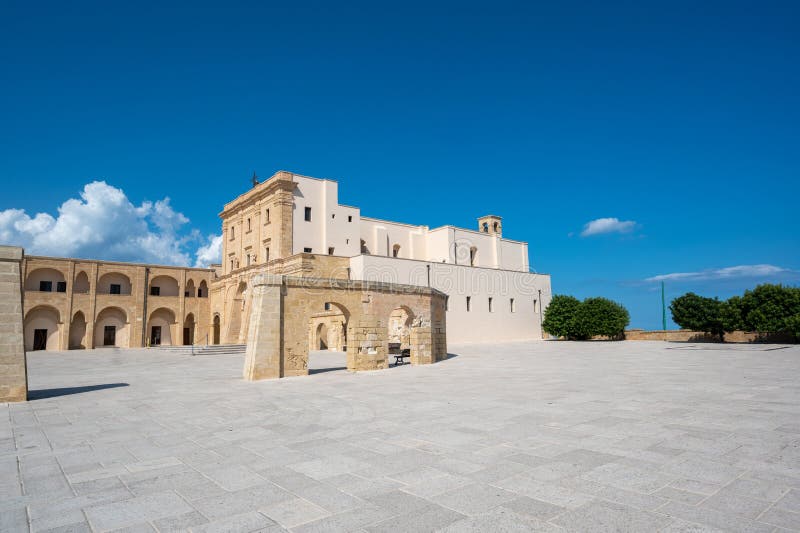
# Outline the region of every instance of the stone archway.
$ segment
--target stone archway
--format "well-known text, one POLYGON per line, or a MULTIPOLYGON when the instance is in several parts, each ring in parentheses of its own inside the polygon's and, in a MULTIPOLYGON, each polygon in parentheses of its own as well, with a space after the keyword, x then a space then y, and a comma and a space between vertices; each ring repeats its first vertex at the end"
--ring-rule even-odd
POLYGON ((219 345, 220 343, 221 323, 219 314, 215 314, 213 319, 213 323, 212 327, 213 331, 213 345, 219 345))
POLYGON ((400 349, 410 349, 410 336, 412 324, 414 317, 413 311, 409 308, 405 306, 400 306, 393 310, 390 315, 388 321, 388 343, 400 344, 400 349))
POLYGON ((106 307, 99 312, 95 321, 94 330, 94 347, 128 347, 130 336, 128 317, 126 311, 117 307, 106 307))
POLYGON ((328 350, 328 328, 326 322, 321 322, 316 329, 315 340, 315 348, 319 350, 328 350))
POLYGON ((157 309, 152 312, 148 321, 148 328, 147 326, 148 337, 147 341, 149 346, 169 346, 175 344, 179 340, 174 337, 174 329, 176 321, 174 312, 167 308, 162 307, 157 309))
POLYGON ((225 342, 228 344, 237 344, 242 342, 241 335, 243 327, 243 320, 247 294, 247 283, 243 281, 238 284, 235 290, 232 287, 229 291, 230 295, 226 306, 228 310, 228 316, 226 337, 225 342))
POLYGON ((68 349, 86 349, 88 343, 86 338, 87 328, 87 324, 84 313, 81 311, 77 311, 73 317, 70 325, 69 342, 68 349))
POLYGON ((189 313, 186 317, 184 321, 182 336, 182 345, 191 345, 195 343, 195 319, 193 313, 189 313))
POLYGON ((61 320, 59 311, 53 307, 47 306, 37 306, 29 311, 25 316, 24 323, 24 342, 26 351, 47 350, 59 350, 59 344, 61 325, 61 320))

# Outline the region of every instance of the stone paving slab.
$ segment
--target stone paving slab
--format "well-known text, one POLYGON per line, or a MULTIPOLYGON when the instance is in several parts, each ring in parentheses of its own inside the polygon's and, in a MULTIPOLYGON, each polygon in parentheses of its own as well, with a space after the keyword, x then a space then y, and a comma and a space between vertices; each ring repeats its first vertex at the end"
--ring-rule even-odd
POLYGON ((190 356, 153 350, 29 353, 30 388, 40 399, 21 404, 0 404, 0 531, 293 531, 800 531, 800 347, 768 345, 713 345, 648 342, 596 343, 533 342, 450 347, 454 357, 434 365, 352 374, 343 370, 344 354, 313 352, 311 376, 253 383, 241 381, 242 356, 190 356))

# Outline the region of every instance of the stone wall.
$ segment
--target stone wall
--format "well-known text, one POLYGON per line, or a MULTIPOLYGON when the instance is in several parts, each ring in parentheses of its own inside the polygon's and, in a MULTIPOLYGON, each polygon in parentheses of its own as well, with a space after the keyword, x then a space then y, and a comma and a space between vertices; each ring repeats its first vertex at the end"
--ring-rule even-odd
MULTIPOLYGON (((707 333, 688 330, 652 330, 632 329, 625 331, 625 340, 640 341, 653 341, 690 342, 719 342, 718 336, 712 335, 707 333)), ((768 334, 755 332, 735 331, 730 333, 726 333, 724 337, 725 342, 742 343, 766 342, 783 343, 791 343, 795 341, 791 335, 783 334, 768 334)))
POLYGON ((27 383, 26 360, 23 335, 23 309, 21 264, 23 257, 23 248, 4 246, 0 246, 0 403, 24 401, 27 399, 27 383))
POLYGON ((391 316, 398 309, 403 309, 412 319, 410 335, 412 364, 429 364, 446 358, 445 294, 433 289, 421 287, 369 282, 313 278, 298 278, 275 275, 263 274, 252 277, 252 299, 246 360, 244 377, 249 380, 302 375, 307 375, 310 331, 318 322, 314 319, 329 312, 343 317, 346 331, 347 366, 350 371, 374 370, 387 368, 389 363, 388 344, 391 316))

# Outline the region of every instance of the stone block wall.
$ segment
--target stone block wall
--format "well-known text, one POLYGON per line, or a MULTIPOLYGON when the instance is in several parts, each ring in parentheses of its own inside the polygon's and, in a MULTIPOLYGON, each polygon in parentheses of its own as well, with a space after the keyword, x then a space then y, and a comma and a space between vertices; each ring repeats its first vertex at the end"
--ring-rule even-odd
POLYGON ((0 246, 0 403, 24 401, 27 399, 27 383, 26 356, 24 348, 23 327, 23 310, 21 264, 23 257, 23 249, 18 247, 0 246))

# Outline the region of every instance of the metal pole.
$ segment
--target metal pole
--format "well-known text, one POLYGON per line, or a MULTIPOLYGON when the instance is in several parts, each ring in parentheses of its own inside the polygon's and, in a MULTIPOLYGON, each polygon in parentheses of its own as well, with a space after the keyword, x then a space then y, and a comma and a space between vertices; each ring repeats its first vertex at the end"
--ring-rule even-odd
POLYGON ((667 327, 666 326, 666 317, 665 294, 665 289, 664 280, 661 283, 661 289, 662 311, 662 330, 666 331, 667 327))

